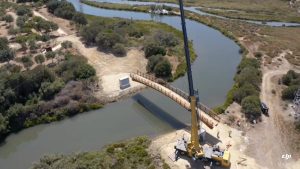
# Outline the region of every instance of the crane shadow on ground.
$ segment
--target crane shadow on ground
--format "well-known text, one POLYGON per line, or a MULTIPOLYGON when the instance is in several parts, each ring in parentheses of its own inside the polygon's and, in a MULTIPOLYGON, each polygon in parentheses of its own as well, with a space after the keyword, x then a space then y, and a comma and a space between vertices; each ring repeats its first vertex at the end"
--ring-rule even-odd
POLYGON ((170 114, 159 107, 154 103, 145 97, 139 94, 136 95, 132 98, 136 101, 146 109, 152 114, 159 119, 166 122, 167 123, 173 128, 176 129, 182 129, 187 127, 187 125, 186 124, 182 122, 170 115, 170 114))

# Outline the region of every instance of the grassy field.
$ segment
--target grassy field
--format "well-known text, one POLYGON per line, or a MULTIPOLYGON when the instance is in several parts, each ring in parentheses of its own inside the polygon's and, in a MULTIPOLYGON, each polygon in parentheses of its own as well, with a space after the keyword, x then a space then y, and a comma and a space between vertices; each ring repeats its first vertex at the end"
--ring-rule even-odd
MULTIPOLYGON (((188 0, 183 2, 187 6, 199 6, 204 7, 203 11, 214 14, 225 16, 231 18, 249 19, 253 20, 272 21, 300 22, 300 15, 297 11, 297 7, 299 7, 300 3, 294 5, 294 7, 290 7, 288 0, 188 0), (219 10, 211 9, 211 8, 236 10, 237 11, 219 10)), ((158 2, 178 3, 178 0, 162 0, 158 2)), ((157 0, 140 0, 142 1, 153 2, 157 2, 157 0)))
POLYGON ((167 169, 171 168, 161 159, 159 155, 154 156, 148 152, 148 148, 151 142, 150 140, 144 137, 140 137, 127 141, 109 145, 105 147, 102 151, 87 152, 68 155, 49 155, 44 157, 37 163, 31 169, 55 169, 59 168, 78 169, 88 168, 95 169, 104 168, 127 169, 154 169, 158 168, 167 169))
POLYGON ((262 21, 274 21, 291 22, 295 22, 299 23, 300 21, 300 17, 297 13, 289 12, 281 12, 261 11, 253 11, 237 10, 233 11, 229 10, 218 10, 210 8, 201 8, 200 10, 208 13, 226 17, 228 18, 237 19, 253 20, 262 21))
POLYGON ((95 1, 85 0, 81 0, 82 3, 92 6, 106 9, 110 9, 123 10, 127 10, 141 12, 148 12, 150 8, 148 7, 150 6, 139 6, 124 4, 105 3, 100 3, 95 1))

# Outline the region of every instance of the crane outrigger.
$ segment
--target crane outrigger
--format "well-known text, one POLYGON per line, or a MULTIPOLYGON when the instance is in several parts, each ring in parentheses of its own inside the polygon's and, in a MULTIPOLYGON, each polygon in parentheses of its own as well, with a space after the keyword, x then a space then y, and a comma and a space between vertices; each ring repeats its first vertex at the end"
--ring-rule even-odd
POLYGON ((187 140, 183 137, 180 141, 179 139, 175 147, 176 160, 179 154, 184 154, 194 159, 203 159, 203 158, 214 161, 224 167, 229 168, 230 166, 230 153, 226 150, 222 150, 217 146, 203 145, 202 147, 200 144, 198 130, 200 130, 199 116, 201 116, 200 111, 197 116, 197 111, 196 106, 199 99, 196 95, 198 92, 195 91, 193 85, 193 80, 191 67, 190 56, 186 26, 184 12, 183 4, 182 0, 179 0, 180 12, 182 25, 182 29, 184 41, 184 45, 185 55, 187 67, 187 72, 189 88, 189 99, 190 103, 191 121, 191 136, 190 140, 187 140))

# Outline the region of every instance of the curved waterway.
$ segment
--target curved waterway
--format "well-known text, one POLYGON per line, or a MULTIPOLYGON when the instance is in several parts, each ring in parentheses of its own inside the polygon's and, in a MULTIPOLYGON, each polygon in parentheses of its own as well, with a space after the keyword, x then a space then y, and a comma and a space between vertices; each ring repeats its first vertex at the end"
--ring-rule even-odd
MULTIPOLYGON (((209 13, 201 10, 203 8, 201 7, 184 7, 185 10, 189 11, 202 15, 207 16, 211 16, 223 19, 228 19, 244 21, 250 23, 261 25, 266 25, 275 27, 290 26, 300 26, 300 23, 285 22, 269 21, 265 22, 254 20, 236 19, 234 19, 219 15, 209 13)), ((138 1, 120 0, 93 0, 99 2, 115 3, 120 4, 139 5, 163 5, 171 7, 179 8, 178 4, 169 3, 157 2, 144 2, 138 1)))
MULTIPOLYGON (((41 125, 27 129, 15 134, 11 134, 0 147, 0 169, 20 169, 29 168, 34 161, 38 161, 44 154, 61 153, 67 154, 72 152, 96 150, 101 149, 104 145, 118 141, 142 135, 155 136, 177 129, 184 127, 190 121, 190 114, 174 102, 162 95, 150 89, 147 89, 142 92, 130 98, 125 99, 119 102, 108 104, 102 109, 81 114, 69 119, 54 123, 41 125)), ((216 106, 224 102, 226 94, 233 84, 233 78, 241 58, 238 52, 239 46, 216 30, 199 23, 191 20, 187 20, 188 37, 192 41, 198 57, 192 66, 195 88, 199 89, 200 97, 201 101, 210 106, 216 106)), ((180 18, 176 16, 170 16, 154 17, 149 14, 144 13, 120 11, 100 9, 92 7, 86 5, 82 5, 82 12, 98 16, 111 17, 130 18, 140 20, 151 20, 165 23, 177 29, 181 28, 180 18)), ((187 78, 185 76, 177 80, 172 84, 187 91, 187 78)), ((77 10, 79 10, 79 0, 71 0, 77 10)))

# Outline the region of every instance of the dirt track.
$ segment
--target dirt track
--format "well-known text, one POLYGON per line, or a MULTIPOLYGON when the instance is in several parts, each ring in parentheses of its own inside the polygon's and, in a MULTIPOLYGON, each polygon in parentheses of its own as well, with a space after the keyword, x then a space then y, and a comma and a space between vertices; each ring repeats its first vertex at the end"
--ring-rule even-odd
MULTIPOLYGON (((287 164, 296 160, 292 158, 287 160, 282 158, 282 155, 287 154, 291 154, 293 158, 293 152, 290 147, 290 134, 293 134, 293 130, 289 124, 285 122, 283 117, 285 112, 287 111, 283 111, 281 104, 281 99, 279 93, 279 89, 277 84, 278 78, 287 73, 291 68, 290 64, 284 59, 281 64, 281 65, 272 69, 265 68, 263 75, 263 78, 261 92, 261 100, 266 103, 269 107, 269 117, 263 116, 262 119, 262 123, 255 125, 255 128, 250 130, 247 134, 249 138, 249 142, 250 144, 247 150, 250 156, 256 158, 257 163, 268 168, 273 169, 280 169, 287 168, 287 164), (272 90, 274 90, 278 93, 274 94, 273 95, 272 90)), ((283 58, 284 52, 281 57, 283 58)))

